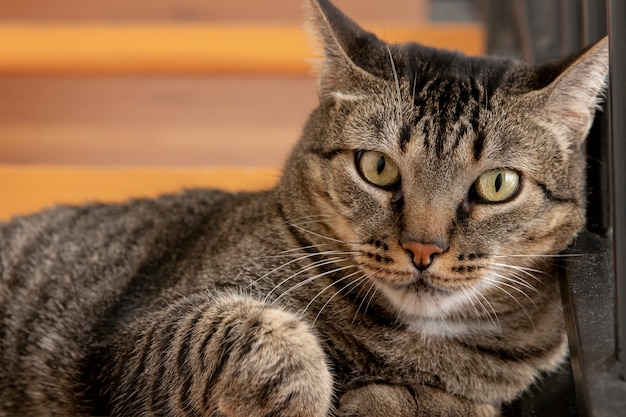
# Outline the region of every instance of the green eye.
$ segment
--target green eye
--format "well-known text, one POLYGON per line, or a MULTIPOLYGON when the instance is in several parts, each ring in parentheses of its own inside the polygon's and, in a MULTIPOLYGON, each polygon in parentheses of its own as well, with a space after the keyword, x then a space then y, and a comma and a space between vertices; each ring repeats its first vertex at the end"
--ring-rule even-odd
POLYGON ((381 152, 373 151, 360 151, 356 153, 357 167, 360 173, 365 180, 372 184, 382 188, 389 188, 397 184, 400 178, 400 174, 398 166, 387 156, 381 152))
POLYGON ((478 178, 474 185, 475 192, 479 198, 485 202, 496 203, 506 202, 517 194, 520 186, 520 174, 514 170, 503 168, 491 170, 484 173, 478 178))

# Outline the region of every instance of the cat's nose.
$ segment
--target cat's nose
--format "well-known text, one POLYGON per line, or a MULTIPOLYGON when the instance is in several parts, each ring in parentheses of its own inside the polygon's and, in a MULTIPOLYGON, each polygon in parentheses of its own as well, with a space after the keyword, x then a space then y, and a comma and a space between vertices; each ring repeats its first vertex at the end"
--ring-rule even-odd
POLYGON ((443 253, 444 249, 439 245, 432 243, 423 243, 412 240, 407 240, 402 243, 402 247, 413 255, 413 263, 419 271, 423 271, 428 268, 432 261, 434 255, 443 253))

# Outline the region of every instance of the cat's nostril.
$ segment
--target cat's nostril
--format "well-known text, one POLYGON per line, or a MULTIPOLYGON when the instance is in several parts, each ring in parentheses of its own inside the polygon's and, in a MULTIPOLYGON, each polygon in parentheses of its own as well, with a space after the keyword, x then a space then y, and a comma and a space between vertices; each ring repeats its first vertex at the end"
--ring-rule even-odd
POLYGON ((431 243, 423 243, 409 240, 402 243, 403 248, 412 254, 413 258, 413 263, 418 270, 423 271, 428 268, 431 263, 433 258, 437 254, 441 254, 445 250, 438 245, 431 243))

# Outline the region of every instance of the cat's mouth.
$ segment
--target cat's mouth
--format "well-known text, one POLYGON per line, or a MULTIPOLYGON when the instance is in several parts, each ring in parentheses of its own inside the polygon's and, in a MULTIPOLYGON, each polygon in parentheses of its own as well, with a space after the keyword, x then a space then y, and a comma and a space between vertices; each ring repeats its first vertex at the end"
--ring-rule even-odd
POLYGON ((386 288, 396 294, 413 294, 420 298, 444 298, 465 292, 479 284, 482 279, 482 273, 486 266, 475 262, 470 266, 460 267, 456 264, 450 265, 448 259, 437 259, 425 269, 421 270, 412 263, 408 262, 381 262, 373 263, 369 258, 358 263, 364 273, 377 283, 380 288, 386 288))
POLYGON ((466 309, 468 305, 472 305, 472 297, 481 297, 475 294, 484 288, 478 275, 470 280, 466 279, 458 280, 452 277, 441 276, 437 273, 428 271, 415 271, 412 276, 404 275, 396 281, 379 277, 376 281, 379 289, 403 317, 410 321, 419 318, 442 318, 466 309))
POLYGON ((423 293, 450 293, 450 289, 445 289, 438 285, 426 276, 427 274, 423 272, 416 271, 413 278, 400 283, 388 283, 389 286, 396 290, 400 290, 416 292, 423 293))
POLYGON ((416 273, 416 277, 409 281, 400 284, 395 288, 419 293, 443 295, 451 295, 466 292, 479 286, 483 279, 482 275, 478 273, 463 275, 456 274, 443 276, 438 273, 427 271, 416 273))
POLYGON ((429 271, 409 270, 405 270, 397 268, 381 267, 376 268, 365 264, 361 264, 361 268, 371 280, 375 281, 380 287, 386 287, 398 292, 402 292, 428 294, 437 294, 439 295, 450 294, 455 291, 449 285, 440 285, 446 281, 444 278, 437 277, 429 271))

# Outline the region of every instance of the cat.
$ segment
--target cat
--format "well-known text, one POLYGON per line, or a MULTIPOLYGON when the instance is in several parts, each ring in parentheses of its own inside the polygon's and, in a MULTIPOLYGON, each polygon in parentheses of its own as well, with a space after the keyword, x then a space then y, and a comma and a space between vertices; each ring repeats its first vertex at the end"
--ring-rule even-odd
POLYGON ((319 64, 319 106, 313 111, 275 189, 254 193, 228 193, 215 190, 195 190, 123 203, 57 207, 38 214, 18 217, 0 226, 0 416, 39 415, 307 416, 494 416, 543 374, 559 368, 568 352, 554 259, 572 242, 585 223, 585 139, 608 78, 608 40, 562 60, 537 66, 503 58, 473 57, 414 44, 387 44, 357 25, 326 0, 307 0, 309 22, 323 55, 319 64))

